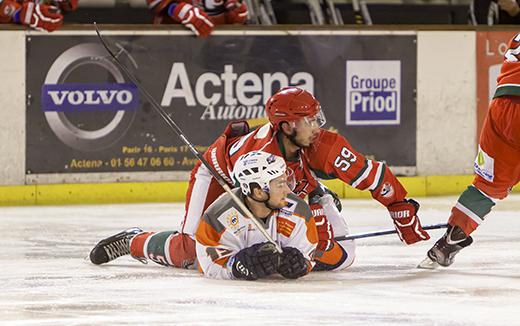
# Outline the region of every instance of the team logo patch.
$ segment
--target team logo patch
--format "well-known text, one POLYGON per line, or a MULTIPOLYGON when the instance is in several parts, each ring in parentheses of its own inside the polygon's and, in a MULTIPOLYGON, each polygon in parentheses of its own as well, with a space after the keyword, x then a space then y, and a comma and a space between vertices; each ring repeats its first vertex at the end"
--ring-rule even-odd
POLYGON ((282 217, 278 217, 277 222, 277 232, 287 237, 290 237, 296 225, 295 223, 289 220, 282 217))
POLYGON ((227 223, 230 228, 234 230, 236 230, 239 224, 239 221, 238 214, 236 211, 232 211, 228 214, 227 219, 227 223))
POLYGON ((475 173, 479 175, 486 180, 493 183, 494 175, 494 159, 491 157, 479 146, 478 153, 474 163, 474 167, 475 173))
POLYGON ((389 198, 393 197, 395 192, 393 187, 390 183, 386 182, 385 182, 382 187, 380 194, 383 198, 389 198))

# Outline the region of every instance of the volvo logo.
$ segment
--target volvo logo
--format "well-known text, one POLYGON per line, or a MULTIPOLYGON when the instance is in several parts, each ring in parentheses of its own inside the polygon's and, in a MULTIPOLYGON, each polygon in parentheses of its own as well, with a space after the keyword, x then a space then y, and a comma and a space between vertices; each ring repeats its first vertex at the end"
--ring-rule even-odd
MULTIPOLYGON (((106 51, 101 45, 94 43, 82 43, 71 48, 62 53, 54 62, 47 73, 42 90, 42 109, 50 127, 58 138, 68 146, 81 151, 93 151, 107 148, 119 140, 126 132, 130 126, 136 114, 136 110, 139 106, 139 94, 135 84, 127 83, 124 76, 115 64, 108 57, 106 51), (114 115, 108 123, 94 130, 86 130, 71 122, 67 116, 79 112, 91 112, 96 115, 95 111, 113 111, 114 115), (68 79, 75 70, 86 65, 92 65, 105 70, 113 77, 115 83, 107 83, 106 79, 97 83, 67 83, 68 79)), ((125 52, 136 69, 137 67, 134 60, 125 52)))

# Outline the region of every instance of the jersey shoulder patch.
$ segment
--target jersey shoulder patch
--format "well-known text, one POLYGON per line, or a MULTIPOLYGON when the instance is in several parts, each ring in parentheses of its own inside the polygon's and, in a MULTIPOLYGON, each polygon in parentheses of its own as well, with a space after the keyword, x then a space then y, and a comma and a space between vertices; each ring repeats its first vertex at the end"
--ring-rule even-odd
POLYGON ((280 216, 286 216, 288 217, 294 215, 303 218, 307 223, 313 215, 307 203, 302 199, 294 194, 288 194, 287 200, 288 204, 280 210, 280 216))
MULTIPOLYGON (((232 211, 236 212, 237 217, 238 215, 238 210, 235 203, 232 198, 228 193, 224 193, 207 208, 205 212, 203 217, 206 222, 219 232, 224 228, 225 223, 220 223, 219 218, 223 215, 230 215, 232 211)), ((240 198, 242 195, 240 191, 240 187, 232 190, 232 192, 240 198)))

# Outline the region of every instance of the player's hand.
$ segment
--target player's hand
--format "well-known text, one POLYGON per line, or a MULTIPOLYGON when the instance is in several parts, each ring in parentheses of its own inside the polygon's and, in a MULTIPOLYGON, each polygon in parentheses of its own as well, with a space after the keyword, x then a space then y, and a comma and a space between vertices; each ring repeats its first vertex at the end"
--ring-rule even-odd
POLYGON ((214 24, 210 20, 205 12, 198 8, 188 3, 183 2, 176 5, 171 15, 173 19, 181 23, 188 28, 194 32, 197 36, 202 37, 206 37, 210 35, 214 28, 214 24))
POLYGON ((343 211, 342 210, 342 206, 341 201, 338 195, 333 191, 324 185, 320 182, 318 182, 318 187, 312 191, 309 195, 309 204, 316 203, 320 202, 321 199, 326 196, 329 195, 331 196, 334 204, 339 212, 343 211))
POLYGON ((423 230, 417 215, 420 206, 419 203, 412 199, 406 199, 403 201, 394 203, 388 206, 388 209, 392 218, 394 225, 401 240, 408 245, 421 241, 425 241, 431 238, 425 230, 423 230))
POLYGON ((247 5, 244 1, 234 0, 227 0, 225 4, 226 11, 226 24, 243 24, 247 21, 248 11, 247 5))
POLYGON ((78 0, 54 0, 55 4, 63 11, 74 11, 77 9, 78 5, 78 0))
POLYGON ((15 19, 15 21, 25 25, 27 25, 37 30, 51 32, 61 27, 63 22, 63 16, 59 13, 59 9, 57 7, 43 4, 36 4, 33 2, 27 2, 23 4, 22 8, 15 19))
POLYGON ((309 266, 308 261, 298 249, 291 247, 284 247, 281 255, 280 256, 280 264, 278 268, 278 272, 285 278, 294 279, 301 277, 305 275, 309 272, 309 266))
POLYGON ((265 243, 256 244, 250 247, 242 249, 233 257, 232 266, 232 272, 234 276, 239 279, 254 280, 276 273, 280 256, 272 243, 267 242, 265 243))
POLYGON ((332 243, 334 236, 333 230, 328 220, 324 214, 324 210, 321 204, 316 203, 309 205, 314 218, 317 230, 318 236, 318 241, 317 250, 323 252, 324 252, 332 248, 333 244, 332 243))

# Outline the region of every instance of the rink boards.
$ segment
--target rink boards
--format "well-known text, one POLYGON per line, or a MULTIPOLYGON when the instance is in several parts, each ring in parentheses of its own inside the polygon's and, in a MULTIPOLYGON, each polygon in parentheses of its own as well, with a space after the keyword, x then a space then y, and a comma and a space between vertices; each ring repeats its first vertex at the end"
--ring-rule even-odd
MULTIPOLYGON (((188 184, 185 180, 175 182, 156 182, 148 183, 144 182, 126 183, 70 184, 38 185, 14 186, 0 186, 0 206, 21 205, 47 205, 127 203, 154 202, 184 202, 188 184)), ((435 196, 461 193, 471 182, 473 177, 469 175, 462 175, 458 176, 401 177, 399 179, 407 189, 409 197, 435 196)), ((329 187, 335 191, 342 199, 370 198, 370 192, 363 192, 353 188, 337 180, 323 182, 329 187)), ((518 186, 513 189, 513 192, 520 192, 518 186)))
MULTIPOLYGON (((370 40, 378 40, 376 46, 394 53, 381 57, 362 51, 340 59, 348 63, 337 68, 346 74, 347 84, 344 104, 327 101, 326 85, 335 84, 335 79, 325 80, 318 71, 307 73, 305 64, 282 73, 285 77, 264 67, 242 62, 243 66, 228 67, 222 62, 222 74, 207 72, 194 77, 187 71, 193 93, 204 118, 211 118, 218 114, 218 107, 213 111, 204 108, 204 95, 213 94, 195 89, 198 84, 210 81, 214 85, 224 85, 227 71, 234 68, 239 78, 252 78, 254 91, 255 74, 261 77, 261 86, 273 78, 302 79, 303 83, 312 81, 318 97, 329 104, 328 118, 359 150, 380 160, 387 160, 393 171, 400 175, 411 196, 453 194, 461 191, 470 183, 478 130, 477 102, 481 103, 486 96, 477 97, 477 32, 472 30, 448 31, 414 30, 407 31, 349 30, 278 30, 260 31, 252 29, 245 31, 225 30, 216 31, 213 43, 230 38, 249 38, 251 44, 261 44, 262 38, 299 38, 300 43, 310 40, 316 44, 316 52, 323 53, 320 42, 329 42, 344 38, 347 51, 368 47, 370 40), (380 81, 390 81, 399 77, 400 85, 374 91, 363 87, 380 81), (414 44, 410 49, 400 53, 389 43, 383 43, 385 38, 400 42, 411 40, 414 44), (387 121, 383 115, 353 115, 367 109, 363 103, 369 103, 374 111, 387 105, 387 121), (390 134, 377 134, 363 142, 364 136, 358 130, 373 128, 373 124, 380 125, 377 130, 389 130, 390 134), (401 114, 412 115, 413 122, 407 123, 404 118, 393 115, 395 100, 400 98, 401 114), (402 133, 405 128, 411 143, 396 142, 392 136, 391 129, 402 133), (381 154, 371 147, 365 148, 366 144, 377 144, 392 148, 391 153, 381 154), (383 73, 362 73, 365 62, 383 73), (401 157, 399 153, 412 154, 411 160, 401 157), (411 94, 412 102, 408 103, 403 99, 411 94), (366 101, 359 101, 359 96, 371 97, 366 101), (413 70, 406 70, 407 66, 414 65, 413 70), (335 112, 329 109, 339 107, 335 112)), ((187 185, 189 165, 194 163, 187 156, 179 159, 151 157, 146 160, 127 161, 116 157, 105 160, 70 160, 68 167, 93 167, 92 172, 79 169, 76 173, 42 168, 37 174, 30 168, 61 154, 68 148, 45 144, 49 149, 35 156, 42 134, 35 134, 34 105, 40 102, 39 94, 31 89, 39 69, 45 72, 52 69, 45 66, 38 68, 46 55, 29 50, 36 47, 37 41, 50 37, 55 38, 57 43, 78 38, 93 39, 93 31, 72 30, 49 34, 13 30, 0 32, 0 41, 11 46, 11 53, 0 53, 0 59, 10 63, 1 67, 0 108, 3 117, 0 121, 0 163, 3 168, 0 172, 0 204, 7 205, 44 204, 183 201, 187 185), (150 171, 129 169, 140 164, 148 164, 150 171), (174 165, 180 162, 188 164, 179 170, 174 165), (111 166, 112 170, 100 172, 103 165, 111 166), (151 169, 153 164, 161 169, 151 169)), ((153 47, 146 40, 169 38, 191 42, 189 32, 174 30, 134 30, 105 31, 106 35, 115 39, 120 38, 139 59, 139 45, 153 47), (131 38, 140 39, 132 45, 131 38)), ((357 198, 370 196, 335 181, 328 184, 343 198, 357 198)), ((206 130, 206 139, 214 138, 218 133, 194 122, 184 122, 184 129, 206 130)), ((499 53, 502 44, 485 43, 484 56, 499 53)), ((129 154, 147 149, 146 144, 134 146, 127 145, 124 150, 129 154)), ((183 151, 180 147, 156 146, 148 151, 183 151)), ((183 68, 177 64, 177 81, 182 78, 183 68)), ((171 60, 163 70, 173 69, 172 64, 182 59, 171 60)), ((157 94, 158 99, 166 107, 164 94, 157 94)), ((253 104, 251 93, 243 100, 253 104)), ((149 58, 161 58, 156 50, 149 58)), ((159 122, 154 128, 167 128, 159 122)), ((263 119, 251 119, 255 123, 261 123, 263 119)), ((295 53, 308 50, 300 47, 295 53)), ((54 98, 63 100, 57 92, 54 98)), ((331 57, 336 60, 343 53, 331 57)))

